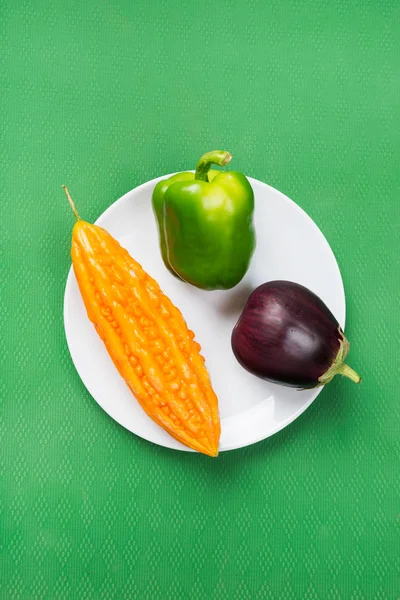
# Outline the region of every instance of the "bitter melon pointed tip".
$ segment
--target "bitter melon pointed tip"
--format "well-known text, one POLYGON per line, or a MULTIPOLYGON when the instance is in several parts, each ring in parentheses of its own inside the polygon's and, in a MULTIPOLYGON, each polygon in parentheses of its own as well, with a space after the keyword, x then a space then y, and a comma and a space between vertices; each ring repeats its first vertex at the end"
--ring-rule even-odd
POLYGON ((205 453, 209 456, 214 458, 218 457, 219 453, 219 449, 217 448, 218 449, 211 448, 207 448, 207 449, 205 453))
POLYGON ((63 183, 62 187, 64 191, 71 208, 74 214, 77 221, 81 220, 78 212, 74 203, 67 187, 63 183))

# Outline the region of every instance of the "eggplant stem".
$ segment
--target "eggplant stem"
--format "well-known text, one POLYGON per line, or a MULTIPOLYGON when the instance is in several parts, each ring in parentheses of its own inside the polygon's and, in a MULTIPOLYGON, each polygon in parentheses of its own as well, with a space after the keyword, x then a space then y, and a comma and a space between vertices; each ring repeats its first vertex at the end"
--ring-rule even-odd
POLYGON ((345 363, 341 363, 341 364, 337 366, 337 373, 343 376, 347 377, 357 384, 361 382, 361 377, 350 367, 346 364, 345 363))
POLYGON ((344 362, 350 350, 350 344, 339 325, 338 330, 340 335, 339 344, 339 350, 335 360, 331 367, 318 379, 318 385, 325 385, 331 381, 338 374, 347 377, 357 384, 361 382, 361 377, 350 367, 346 364, 344 362))

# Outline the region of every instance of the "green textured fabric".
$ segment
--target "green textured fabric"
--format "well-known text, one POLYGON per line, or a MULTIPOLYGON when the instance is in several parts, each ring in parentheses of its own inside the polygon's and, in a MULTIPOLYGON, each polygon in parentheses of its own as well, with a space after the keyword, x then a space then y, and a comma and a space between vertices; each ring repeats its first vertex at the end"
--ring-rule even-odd
POLYGON ((219 600, 271 598, 395 599, 400 597, 400 492, 399 311, 400 142, 399 135, 400 3, 396 0, 256 0, 220 2, 97 0, 0 0, 1 113, 0 328, 0 599, 111 598, 219 600), (62 317, 64 285, 70 262, 71 215, 60 186, 66 182, 86 219, 93 220, 113 201, 137 185, 156 176, 193 167, 202 152, 220 147, 233 152, 235 169, 269 183, 299 203, 321 227, 339 260, 347 296, 347 335, 352 342, 351 365, 364 377, 360 387, 344 380, 333 381, 301 418, 280 434, 247 449, 222 454, 217 460, 163 449, 136 438, 108 418, 83 387, 67 352, 62 317))

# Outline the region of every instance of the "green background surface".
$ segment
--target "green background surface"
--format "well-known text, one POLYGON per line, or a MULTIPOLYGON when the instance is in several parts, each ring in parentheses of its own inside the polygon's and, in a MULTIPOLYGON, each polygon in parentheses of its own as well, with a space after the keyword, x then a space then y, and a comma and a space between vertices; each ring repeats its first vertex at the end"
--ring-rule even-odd
POLYGON ((400 3, 396 0, 290 0, 204 1, 0 0, 1 89, 0 352, 0 528, 0 598, 13 598, 110 598, 221 600, 270 598, 317 599, 399 598, 400 537, 399 462, 400 452, 399 351, 399 229, 400 3), (137 438, 112 421, 84 389, 67 351, 62 316, 64 285, 70 262, 71 216, 60 186, 66 182, 87 220, 93 220, 122 194, 150 178, 193 166, 202 152, 221 146, 234 154, 234 167, 277 188, 299 203, 321 227, 337 256, 347 293, 347 335, 352 342, 351 365, 364 376, 360 387, 342 379, 332 382, 305 414, 284 431, 249 448, 223 454, 217 459, 165 450, 137 438))

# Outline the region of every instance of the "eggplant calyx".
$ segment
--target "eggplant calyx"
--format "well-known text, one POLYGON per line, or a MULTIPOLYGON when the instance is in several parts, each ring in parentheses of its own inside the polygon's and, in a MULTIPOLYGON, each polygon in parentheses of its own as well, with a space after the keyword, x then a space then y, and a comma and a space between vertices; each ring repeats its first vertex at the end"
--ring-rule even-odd
POLYGON ((339 325, 338 329, 340 336, 339 341, 340 345, 338 353, 332 365, 324 374, 319 377, 318 381, 320 386, 325 385, 331 382, 335 375, 339 374, 343 376, 347 377, 357 384, 361 382, 361 377, 350 367, 344 362, 350 350, 350 344, 339 325))

